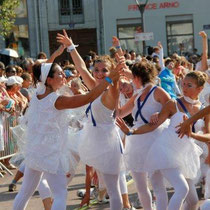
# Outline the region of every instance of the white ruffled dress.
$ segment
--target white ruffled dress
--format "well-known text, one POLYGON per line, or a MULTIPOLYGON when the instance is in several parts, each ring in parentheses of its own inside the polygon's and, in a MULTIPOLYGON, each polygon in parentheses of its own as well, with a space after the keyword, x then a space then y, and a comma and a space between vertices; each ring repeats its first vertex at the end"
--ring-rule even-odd
MULTIPOLYGON (((165 122, 164 124, 154 131, 140 135, 133 135, 126 137, 126 143, 124 155, 125 157, 126 168, 129 170, 136 172, 147 172, 147 168, 144 168, 146 157, 150 148, 152 145, 156 140, 157 136, 159 136, 163 129, 168 126, 168 122, 165 122)), ((154 94, 155 89, 150 95, 141 110, 142 114, 147 121, 149 121, 152 114, 156 113, 161 111, 162 105, 155 100, 154 95, 154 94)), ((132 113, 134 120, 138 109, 137 102, 138 98, 141 96, 142 92, 140 92, 137 96, 134 102, 134 107, 132 113)), ((137 121, 134 121, 135 124, 133 128, 137 128, 145 124, 145 123, 139 115, 138 116, 137 121)))
POLYGON ((178 168, 184 176, 185 178, 190 179, 195 179, 200 169, 200 156, 203 152, 201 148, 197 145, 193 139, 185 136, 182 139, 178 138, 178 134, 176 132, 177 128, 176 127, 179 123, 183 122, 183 116, 186 114, 179 111, 177 106, 177 112, 172 116, 170 120, 170 124, 168 128, 163 130, 162 134, 158 136, 156 140, 150 149, 146 159, 145 165, 145 169, 152 173, 158 170, 165 169, 178 168))
POLYGON ((106 174, 111 174, 115 175, 119 174, 123 164, 122 153, 123 148, 119 133, 119 128, 115 125, 115 121, 113 117, 113 111, 108 109, 102 104, 100 95, 91 105, 91 109, 88 115, 88 120, 84 126, 84 129, 82 130, 81 137, 82 139, 79 145, 79 154, 81 161, 85 164, 93 167, 99 171, 106 174), (92 110, 92 115, 96 122, 96 126, 93 126, 91 115, 92 110))
POLYGON ((54 174, 64 174, 74 172, 77 163, 71 153, 67 145, 68 143, 68 128, 69 122, 68 113, 64 110, 57 110, 54 105, 59 96, 55 91, 44 98, 39 100, 35 94, 30 103, 28 114, 28 121, 26 133, 26 142, 24 155, 25 157, 25 162, 27 166, 33 169, 44 172, 48 172, 54 174))

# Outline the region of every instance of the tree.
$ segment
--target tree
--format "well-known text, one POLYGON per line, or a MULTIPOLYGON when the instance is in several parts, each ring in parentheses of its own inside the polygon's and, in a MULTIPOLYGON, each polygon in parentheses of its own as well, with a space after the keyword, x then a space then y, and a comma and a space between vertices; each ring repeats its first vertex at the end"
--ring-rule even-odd
POLYGON ((19 6, 20 0, 0 0, 0 36, 5 37, 7 37, 11 32, 14 25, 16 15, 15 10, 18 6, 19 6))

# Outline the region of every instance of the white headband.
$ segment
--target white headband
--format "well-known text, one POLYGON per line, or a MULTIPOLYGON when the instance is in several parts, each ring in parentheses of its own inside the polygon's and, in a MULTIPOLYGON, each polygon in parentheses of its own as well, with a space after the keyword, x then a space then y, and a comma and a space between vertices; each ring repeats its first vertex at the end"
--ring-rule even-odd
POLYGON ((37 94, 44 94, 44 93, 46 89, 45 82, 46 84, 47 77, 51 68, 52 64, 53 63, 42 63, 41 66, 41 73, 40 78, 41 82, 38 83, 37 92, 37 94))
POLYGON ((45 83, 47 79, 47 77, 51 68, 52 64, 53 63, 45 63, 41 64, 41 74, 40 79, 43 84, 45 84, 45 83))

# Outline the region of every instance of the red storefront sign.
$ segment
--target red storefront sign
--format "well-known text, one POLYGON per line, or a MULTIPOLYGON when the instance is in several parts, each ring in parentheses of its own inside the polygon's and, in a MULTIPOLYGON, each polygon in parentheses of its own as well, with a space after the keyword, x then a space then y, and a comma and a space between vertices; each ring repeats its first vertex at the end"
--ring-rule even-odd
MULTIPOLYGON (((180 5, 181 4, 177 1, 172 1, 174 2, 169 2, 153 3, 148 3, 145 8, 147 10, 165 9, 174 8, 178 8, 180 5)), ((128 5, 128 11, 134 11, 138 10, 138 5, 134 4, 130 5, 128 5)))

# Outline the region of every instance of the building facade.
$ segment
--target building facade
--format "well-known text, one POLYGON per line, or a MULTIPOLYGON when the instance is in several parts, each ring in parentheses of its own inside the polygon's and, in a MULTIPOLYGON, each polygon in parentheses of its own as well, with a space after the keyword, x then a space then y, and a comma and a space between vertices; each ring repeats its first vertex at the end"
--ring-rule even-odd
MULTIPOLYGON (((205 29, 210 38, 210 15, 209 11, 210 5, 210 0, 149 0, 143 15, 144 19, 144 30, 142 27, 142 18, 135 0, 21 0, 20 6, 17 10, 17 16, 13 32, 5 41, 0 40, 0 48, 9 47, 16 49, 20 55, 33 57, 35 58, 40 51, 44 51, 48 56, 60 46, 56 41, 56 34, 66 28, 68 33, 72 38, 75 44, 79 44, 78 50, 83 56, 90 50, 96 51, 100 54, 109 53, 112 36, 117 36, 120 40, 122 47, 129 50, 134 50, 139 53, 143 53, 143 41, 137 37, 142 37, 142 32, 150 33, 151 37, 147 37, 146 46, 155 46, 160 40, 164 47, 165 55, 175 52, 182 54, 190 52, 195 48, 201 53, 201 39, 198 35, 199 31, 205 29)), ((65 52, 62 59, 69 59, 69 55, 65 52)), ((143 4, 146 0, 139 0, 143 4)))
MULTIPOLYGON (((151 32, 153 35, 153 39, 146 41, 146 46, 155 46, 159 40, 161 41, 164 47, 165 54, 171 54, 175 52, 182 54, 186 52, 192 52, 193 48, 197 48, 200 53, 201 51, 201 39, 198 34, 200 30, 205 30, 210 37, 210 15, 209 11, 210 5, 210 1, 208 0, 149 0, 143 15, 144 19, 144 32, 151 32)), ((129 50, 133 49, 140 53, 143 51, 142 45, 142 41, 139 42, 136 35, 142 32, 141 17, 138 7, 135 0, 104 0, 103 3, 104 38, 105 50, 107 53, 111 43, 111 39, 113 35, 115 35, 120 38, 122 47, 129 50)), ((139 0, 140 3, 145 3, 145 0, 139 0)))

